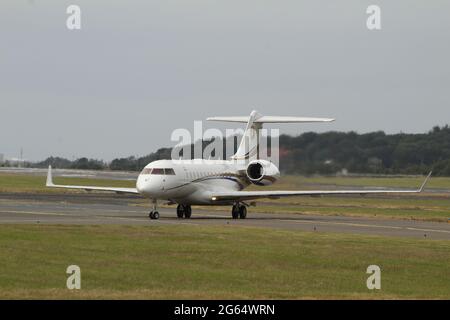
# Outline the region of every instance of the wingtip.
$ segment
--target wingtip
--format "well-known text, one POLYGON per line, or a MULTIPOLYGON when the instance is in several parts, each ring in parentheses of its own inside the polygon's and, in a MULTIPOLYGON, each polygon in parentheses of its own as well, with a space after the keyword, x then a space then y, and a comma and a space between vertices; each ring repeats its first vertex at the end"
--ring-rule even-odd
POLYGON ((53 185, 52 174, 52 169, 51 165, 49 165, 47 175, 46 186, 49 187, 53 186, 54 184, 53 185))
POLYGON ((427 184, 432 174, 432 171, 429 172, 429 173, 422 184, 419 190, 419 192, 422 192, 427 184))

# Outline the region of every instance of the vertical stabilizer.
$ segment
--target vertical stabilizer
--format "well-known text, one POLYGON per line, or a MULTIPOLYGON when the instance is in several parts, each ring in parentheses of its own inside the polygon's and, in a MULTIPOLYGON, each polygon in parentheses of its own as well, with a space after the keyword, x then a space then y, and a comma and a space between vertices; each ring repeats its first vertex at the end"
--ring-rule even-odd
POLYGON ((259 150, 259 131, 262 127, 262 123, 256 123, 257 120, 262 117, 256 110, 252 111, 248 120, 247 125, 240 143, 239 147, 237 151, 231 158, 233 160, 246 160, 250 161, 258 158, 259 150))

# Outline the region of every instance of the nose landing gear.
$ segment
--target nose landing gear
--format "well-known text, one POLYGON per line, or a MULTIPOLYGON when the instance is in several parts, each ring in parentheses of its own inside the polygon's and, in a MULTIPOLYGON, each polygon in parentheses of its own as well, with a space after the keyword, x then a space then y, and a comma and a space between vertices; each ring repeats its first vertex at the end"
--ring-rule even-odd
POLYGON ((188 205, 179 204, 177 207, 177 217, 180 218, 187 218, 187 219, 191 217, 192 211, 191 207, 192 206, 188 205))
POLYGON ((159 215, 158 211, 151 211, 149 214, 149 218, 153 220, 159 219, 159 215))
POLYGON ((158 211, 157 210, 157 202, 155 199, 153 202, 153 210, 149 213, 149 217, 151 220, 155 220, 159 219, 160 216, 158 211))
POLYGON ((232 210, 232 218, 235 219, 239 219, 237 218, 244 219, 245 219, 247 214, 247 210, 245 205, 238 203, 237 203, 233 205, 232 210))

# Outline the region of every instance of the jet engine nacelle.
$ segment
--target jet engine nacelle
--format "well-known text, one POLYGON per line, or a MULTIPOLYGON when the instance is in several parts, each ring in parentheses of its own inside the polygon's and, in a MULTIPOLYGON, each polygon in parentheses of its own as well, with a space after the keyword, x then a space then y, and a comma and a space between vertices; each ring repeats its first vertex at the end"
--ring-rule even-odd
POLYGON ((269 185, 273 184, 279 177, 280 173, 278 169, 274 164, 269 161, 265 160, 255 160, 250 162, 246 169, 246 173, 248 178, 253 184, 262 186, 269 185))

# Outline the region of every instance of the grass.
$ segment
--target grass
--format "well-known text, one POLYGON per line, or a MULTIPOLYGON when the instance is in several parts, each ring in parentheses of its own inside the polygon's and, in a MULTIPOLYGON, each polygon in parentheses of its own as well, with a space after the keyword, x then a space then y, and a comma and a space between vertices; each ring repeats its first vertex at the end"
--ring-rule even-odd
POLYGON ((444 241, 389 238, 370 236, 297 232, 245 227, 184 226, 61 226, 39 225, 1 225, 0 230, 0 298, 43 298, 48 299, 84 298, 217 299, 279 299, 320 298, 370 299, 399 298, 414 299, 419 298, 450 299, 450 271, 448 263, 450 259, 450 242, 444 241), (66 290, 66 267, 72 263, 81 267, 81 291, 66 290), (366 286, 366 267, 375 263, 381 267, 381 290, 368 290, 366 286))
MULTIPOLYGON (((411 299, 422 298, 450 299, 449 277, 450 243, 446 241, 407 239, 341 234, 308 233, 256 228, 199 226, 61 226, 39 225, 0 225, 0 298, 44 298, 48 299, 67 298, 144 298, 157 299, 228 298, 270 299, 327 298, 411 299), (82 271, 82 291, 72 291, 65 288, 67 265, 78 264, 82 271), (371 291, 366 288, 366 267, 371 264, 378 264, 382 271, 382 290, 371 291)), ((330 215, 346 215, 445 221, 450 217, 450 197, 447 193, 412 196, 366 197, 355 196, 314 198, 299 197, 260 201, 254 211, 330 215)), ((359 177, 345 178, 288 176, 268 189, 303 189, 334 188, 338 186, 417 187, 424 179, 412 177, 377 178, 359 177)), ((14 174, 0 174, 0 192, 42 193, 55 192, 84 192, 45 188, 45 177, 14 174)), ((55 177, 55 183, 65 184, 134 187, 134 181, 100 179, 55 177)), ((450 189, 450 178, 432 178, 428 188, 450 189)))

